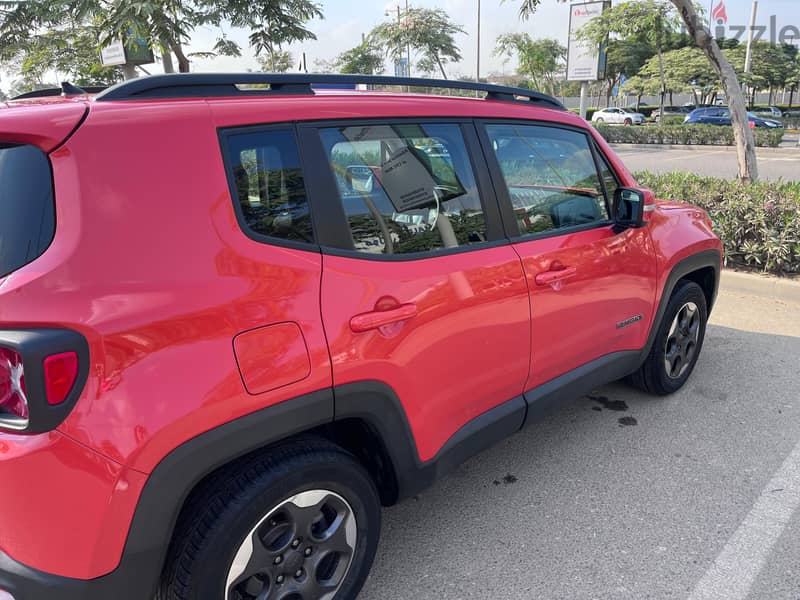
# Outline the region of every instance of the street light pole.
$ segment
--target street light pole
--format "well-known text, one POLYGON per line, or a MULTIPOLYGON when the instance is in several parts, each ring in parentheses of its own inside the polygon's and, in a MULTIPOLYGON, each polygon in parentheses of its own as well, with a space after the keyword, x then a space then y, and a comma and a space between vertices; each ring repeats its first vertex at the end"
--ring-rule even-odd
MULTIPOLYGON (((411 77, 411 60, 410 41, 410 37, 407 31, 407 66, 406 70, 408 78, 411 77)), ((410 29, 411 24, 409 12, 409 5, 408 0, 406 0, 405 5, 406 17, 407 25, 410 29)))
POLYGON ((481 1, 477 0, 477 44, 476 67, 476 81, 480 83, 480 64, 481 42, 481 1))
MULTIPOLYGON (((752 5, 750 24, 748 35, 746 55, 744 69, 745 76, 751 72, 752 58, 752 47, 757 14, 758 2, 757 0, 753 0, 752 5)), ((747 94, 749 86, 745 83, 744 87, 747 94)))

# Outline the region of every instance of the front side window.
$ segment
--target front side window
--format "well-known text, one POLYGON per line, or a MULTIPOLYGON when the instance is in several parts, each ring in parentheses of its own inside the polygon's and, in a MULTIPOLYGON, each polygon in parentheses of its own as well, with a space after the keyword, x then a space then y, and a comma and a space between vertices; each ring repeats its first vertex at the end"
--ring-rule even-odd
POLYGON ((336 180, 338 191, 351 232, 355 250, 365 253, 395 255, 461 247, 486 241, 486 224, 477 186, 459 124, 397 124, 363 125, 325 128, 320 131, 322 141, 336 180))
POLYGON ((579 132, 543 125, 487 125, 487 132, 501 169, 520 231, 523 236, 608 221, 608 205, 587 136, 579 132))
POLYGON ((230 173, 236 193, 234 200, 240 207, 245 226, 255 233, 279 239, 313 243, 314 237, 299 155, 293 131, 280 129, 227 135, 227 140, 230 164, 230 173))

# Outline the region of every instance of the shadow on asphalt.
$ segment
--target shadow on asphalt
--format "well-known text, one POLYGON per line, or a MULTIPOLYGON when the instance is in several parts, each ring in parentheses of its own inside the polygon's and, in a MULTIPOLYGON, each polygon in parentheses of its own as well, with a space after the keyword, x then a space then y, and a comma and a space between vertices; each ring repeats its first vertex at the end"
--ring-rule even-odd
POLYGON ((694 373, 681 392, 665 398, 653 398, 622 383, 611 384, 559 407, 555 412, 459 467, 429 490, 384 512, 384 529, 378 556, 361 598, 369 600, 467 598, 660 598, 683 597, 701 576, 773 470, 800 437, 800 413, 794 399, 800 396, 797 374, 800 338, 756 333, 709 324, 704 350, 694 373))

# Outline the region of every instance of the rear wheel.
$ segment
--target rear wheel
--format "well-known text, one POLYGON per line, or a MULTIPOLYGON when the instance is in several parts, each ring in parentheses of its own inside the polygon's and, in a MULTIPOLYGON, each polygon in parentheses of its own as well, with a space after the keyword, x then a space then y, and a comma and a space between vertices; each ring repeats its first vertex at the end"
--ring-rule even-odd
POLYGON ((694 369, 702 348, 707 324, 707 306, 703 290, 694 282, 683 280, 677 286, 671 297, 648 357, 638 371, 629 377, 630 382, 644 390, 657 395, 667 395, 679 390, 686 382, 694 369))
POLYGON ((352 456, 338 447, 321 440, 305 440, 278 447, 269 454, 249 460, 213 478, 201 493, 195 495, 182 514, 156 600, 347 600, 356 597, 370 569, 377 546, 380 527, 380 505, 376 490, 368 474, 352 456))

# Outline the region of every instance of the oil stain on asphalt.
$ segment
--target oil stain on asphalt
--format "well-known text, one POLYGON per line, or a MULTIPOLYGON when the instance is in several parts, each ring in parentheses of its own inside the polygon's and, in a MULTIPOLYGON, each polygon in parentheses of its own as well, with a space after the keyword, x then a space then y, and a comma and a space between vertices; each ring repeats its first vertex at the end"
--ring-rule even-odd
POLYGON ((628 410, 628 406, 625 401, 617 400, 611 400, 604 396, 588 395, 588 399, 601 405, 599 406, 592 407, 592 410, 601 411, 603 407, 608 410, 620 412, 628 410))
MULTIPOLYGON (((588 395, 587 398, 592 401, 600 405, 601 406, 591 406, 592 410, 600 412, 605 408, 605 409, 618 412, 623 412, 628 410, 628 406, 626 402, 619 400, 611 400, 605 396, 595 395, 588 395)), ((619 426, 622 427, 635 426, 639 424, 634 417, 627 416, 618 419, 619 426)))
POLYGON ((502 478, 502 482, 499 480, 494 480, 493 483, 496 487, 502 484, 507 485, 513 484, 517 482, 518 478, 512 474, 508 473, 502 478))

